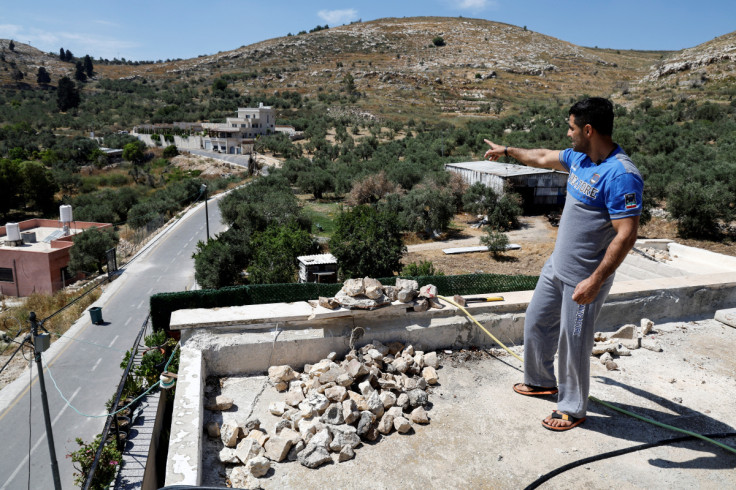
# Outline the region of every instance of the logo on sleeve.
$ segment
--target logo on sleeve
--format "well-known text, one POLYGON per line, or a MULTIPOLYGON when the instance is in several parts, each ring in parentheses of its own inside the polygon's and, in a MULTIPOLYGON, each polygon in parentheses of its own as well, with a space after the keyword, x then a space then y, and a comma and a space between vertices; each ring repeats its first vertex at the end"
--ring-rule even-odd
POLYGON ((625 195, 625 208, 628 209, 633 209, 638 207, 635 193, 630 193, 625 195))

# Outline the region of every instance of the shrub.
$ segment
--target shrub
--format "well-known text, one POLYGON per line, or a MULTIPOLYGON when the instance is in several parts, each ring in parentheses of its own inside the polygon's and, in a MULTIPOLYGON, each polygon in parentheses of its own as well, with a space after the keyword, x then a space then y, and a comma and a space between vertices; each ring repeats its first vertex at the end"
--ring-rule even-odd
POLYGON ((509 243, 508 237, 503 233, 495 230, 490 227, 486 227, 486 235, 481 237, 481 244, 487 246, 493 257, 497 259, 502 253, 506 251, 506 247, 509 243))
POLYGON ((433 45, 437 47, 441 47, 446 45, 445 40, 440 36, 436 36, 436 37, 432 39, 432 41, 433 45))
POLYGON ((163 149, 163 157, 168 158, 172 158, 178 155, 179 155, 178 148, 174 145, 170 145, 163 149))
POLYGON ((444 276, 443 272, 436 269, 432 262, 427 260, 424 260, 418 263, 413 262, 405 265, 401 272, 401 276, 409 276, 413 277, 422 276, 444 276))

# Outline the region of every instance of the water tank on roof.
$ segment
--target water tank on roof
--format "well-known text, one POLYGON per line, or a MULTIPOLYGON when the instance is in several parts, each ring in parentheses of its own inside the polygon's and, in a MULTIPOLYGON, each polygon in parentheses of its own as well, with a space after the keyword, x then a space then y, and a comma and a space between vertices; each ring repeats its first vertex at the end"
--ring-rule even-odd
POLYGON ((21 241, 20 227, 18 223, 6 223, 6 237, 7 241, 21 241))
POLYGON ((63 223, 69 223, 73 221, 72 209, 72 205, 61 205, 60 208, 60 221, 63 223))

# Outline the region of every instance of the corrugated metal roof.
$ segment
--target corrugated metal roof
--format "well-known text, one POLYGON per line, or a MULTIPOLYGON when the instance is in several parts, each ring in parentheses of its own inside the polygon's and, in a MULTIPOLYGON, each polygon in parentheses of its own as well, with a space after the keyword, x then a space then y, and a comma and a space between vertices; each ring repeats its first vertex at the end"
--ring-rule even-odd
POLYGON ((538 174, 546 174, 555 173, 564 174, 565 172, 554 170, 531 167, 518 164, 484 161, 474 162, 463 162, 446 164, 445 168, 451 167, 469 170, 504 177, 538 174))
POLYGON ((317 255, 301 256, 296 258, 298 261, 308 265, 334 264, 337 263, 337 259, 331 254, 319 254, 317 255))

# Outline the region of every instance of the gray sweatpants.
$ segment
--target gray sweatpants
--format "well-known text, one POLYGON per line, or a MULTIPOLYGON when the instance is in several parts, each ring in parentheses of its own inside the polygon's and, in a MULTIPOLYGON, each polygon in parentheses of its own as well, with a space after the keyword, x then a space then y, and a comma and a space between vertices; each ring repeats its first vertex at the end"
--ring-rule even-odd
POLYGON ((541 275, 526 313, 524 332, 524 358, 525 384, 544 387, 558 386, 558 410, 574 417, 582 417, 586 414, 590 382, 590 357, 594 341, 595 322, 601 308, 607 297, 613 282, 613 275, 607 279, 594 303, 580 306, 571 299, 576 286, 565 283, 555 276, 551 262, 549 259, 543 267, 541 275), (559 383, 555 377, 553 361, 556 351, 559 351, 558 366, 559 383))

